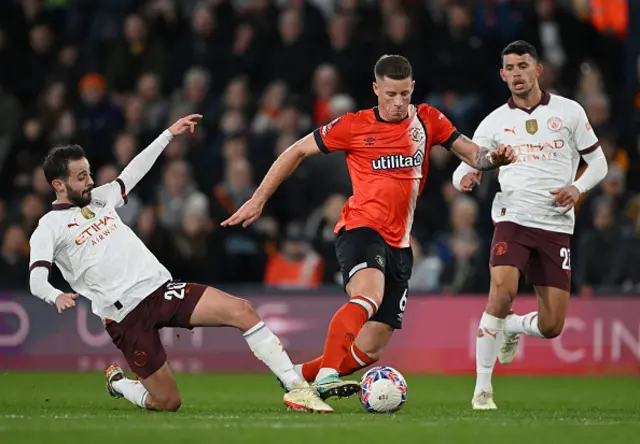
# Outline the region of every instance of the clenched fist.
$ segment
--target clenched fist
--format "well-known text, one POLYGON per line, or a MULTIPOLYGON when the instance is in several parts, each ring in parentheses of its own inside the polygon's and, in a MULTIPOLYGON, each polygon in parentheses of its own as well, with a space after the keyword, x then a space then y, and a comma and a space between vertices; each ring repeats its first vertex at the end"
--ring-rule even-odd
POLYGON ((56 299, 55 304, 59 314, 69 309, 75 307, 76 303, 74 301, 78 299, 79 295, 75 293, 74 294, 68 293, 61 293, 56 299))

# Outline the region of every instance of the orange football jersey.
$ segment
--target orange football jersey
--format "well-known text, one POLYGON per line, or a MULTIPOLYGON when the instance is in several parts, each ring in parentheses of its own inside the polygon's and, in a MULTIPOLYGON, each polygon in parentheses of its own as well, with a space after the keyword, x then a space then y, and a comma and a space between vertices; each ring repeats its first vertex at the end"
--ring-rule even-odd
POLYGON ((403 248, 410 246, 410 236, 416 204, 424 186, 428 171, 431 146, 440 144, 448 148, 461 134, 440 111, 426 104, 416 106, 410 104, 408 116, 402 121, 393 123, 384 121, 376 108, 346 114, 314 131, 315 142, 323 152, 344 151, 352 182, 353 194, 348 201, 335 228, 336 233, 343 227, 349 229, 366 226, 376 230, 390 246, 403 248))

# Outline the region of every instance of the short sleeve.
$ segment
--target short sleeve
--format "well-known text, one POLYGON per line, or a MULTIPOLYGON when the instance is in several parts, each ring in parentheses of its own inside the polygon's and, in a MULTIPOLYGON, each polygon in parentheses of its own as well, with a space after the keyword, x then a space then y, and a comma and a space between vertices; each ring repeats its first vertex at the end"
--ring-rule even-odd
POLYGON ((472 141, 479 146, 484 147, 492 151, 498 148, 498 144, 494 136, 495 132, 492 124, 491 123, 491 115, 485 117, 479 125, 474 133, 472 141))
POLYGON ((576 103, 576 116, 572 130, 574 143, 577 150, 581 155, 586 155, 596 150, 601 145, 590 123, 583 107, 576 103))
POLYGON ((29 267, 30 271, 38 267, 50 268, 54 258, 55 246, 56 238, 55 233, 51 228, 40 222, 40 223, 31 235, 30 242, 30 254, 29 267))
POLYGON ((433 107, 428 107, 427 113, 430 123, 431 121, 432 143, 434 145, 441 145, 447 149, 450 149, 452 145, 461 135, 449 119, 440 111, 433 107))
POLYGON ((98 187, 92 190, 92 201, 104 201, 104 203, 111 205, 116 208, 126 205, 127 201, 128 201, 124 182, 119 178, 114 181, 98 187))
POLYGON ((342 116, 335 119, 331 122, 315 130, 313 133, 316 143, 322 152, 326 154, 336 151, 348 151, 351 144, 351 137, 352 133, 351 128, 356 115, 352 113, 347 113, 342 116))

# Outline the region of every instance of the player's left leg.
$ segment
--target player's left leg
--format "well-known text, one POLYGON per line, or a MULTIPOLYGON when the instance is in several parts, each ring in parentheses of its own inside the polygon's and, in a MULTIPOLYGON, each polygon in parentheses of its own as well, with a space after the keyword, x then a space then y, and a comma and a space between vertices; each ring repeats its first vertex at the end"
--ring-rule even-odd
MULTIPOLYGON (((357 338, 349 344, 349 353, 344 357, 339 366, 338 371, 340 376, 348 376, 373 364, 378 361, 386 348, 392 336, 394 329, 387 324, 375 321, 368 321, 362 328, 358 334, 357 338)), ((321 367, 322 359, 322 355, 314 360, 295 366, 295 370, 307 381, 311 382, 314 381, 321 367)))
POLYGON ((192 327, 218 327, 227 326, 239 329, 253 353, 260 360, 277 376, 287 390, 284 402, 290 409, 326 412, 332 412, 331 407, 321 401, 315 392, 294 370, 293 365, 286 351, 277 337, 264 323, 248 301, 230 295, 213 287, 207 287, 191 312, 188 325, 192 327))
POLYGON ((505 332, 499 358, 501 363, 505 365, 511 363, 516 356, 519 336, 523 334, 534 337, 550 339, 558 336, 562 331, 569 303, 571 282, 570 275, 571 268, 570 261, 569 236, 558 233, 540 232, 535 253, 532 257, 529 270, 529 278, 535 289, 538 301, 538 310, 524 315, 511 314, 506 318, 504 328, 505 332))

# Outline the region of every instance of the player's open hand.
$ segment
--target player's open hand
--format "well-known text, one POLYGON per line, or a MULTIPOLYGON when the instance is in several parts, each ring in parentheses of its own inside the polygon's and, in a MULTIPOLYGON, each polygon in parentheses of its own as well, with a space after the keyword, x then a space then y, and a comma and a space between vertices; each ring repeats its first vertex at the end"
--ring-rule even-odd
POLYGON ((199 114, 193 114, 182 118, 178 120, 168 129, 173 136, 177 136, 182 134, 188 130, 192 133, 194 132, 199 120, 201 120, 203 116, 199 114))
POLYGON ((569 212, 575 206, 580 196, 580 192, 575 186, 571 185, 570 186, 564 187, 551 192, 551 194, 555 196, 553 200, 553 205, 557 205, 565 207, 563 213, 565 214, 569 212))
POLYGON ((483 174, 479 171, 477 172, 469 172, 462 178, 460 183, 460 187, 462 191, 471 191, 475 186, 480 184, 480 180, 483 174))
POLYGON ((79 295, 74 293, 75 294, 67 293, 61 293, 56 299, 55 304, 59 314, 69 309, 75 307, 76 303, 74 301, 78 299, 79 295))
POLYGON ((500 144, 496 150, 490 153, 492 164, 498 166, 508 165, 517 161, 517 155, 513 149, 510 145, 506 145, 500 144))
POLYGON ((230 217, 221 223, 222 227, 233 226, 242 223, 242 226, 246 228, 259 218, 263 210, 265 203, 264 201, 255 197, 253 197, 248 201, 230 217))

